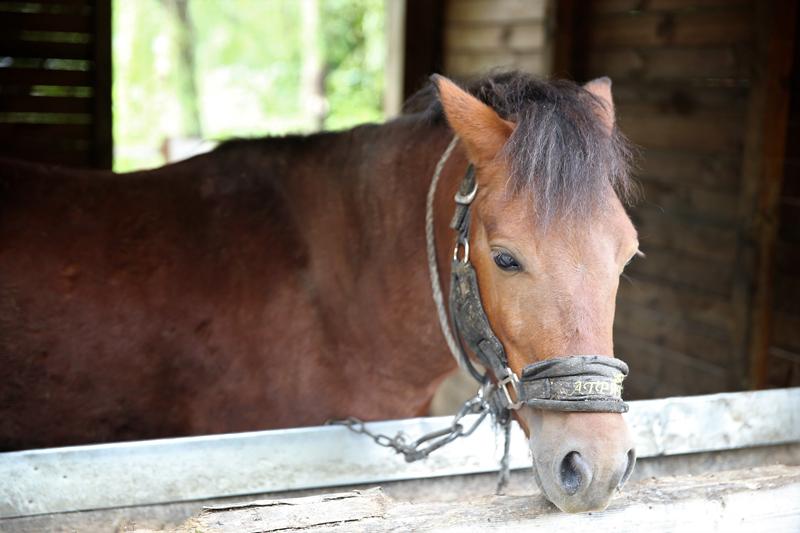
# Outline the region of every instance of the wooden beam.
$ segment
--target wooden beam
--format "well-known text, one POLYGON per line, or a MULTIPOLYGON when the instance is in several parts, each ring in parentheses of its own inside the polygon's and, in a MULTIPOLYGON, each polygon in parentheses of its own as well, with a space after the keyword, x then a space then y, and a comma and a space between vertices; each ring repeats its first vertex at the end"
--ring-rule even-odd
POLYGON ((790 85, 796 16, 796 2, 792 0, 774 0, 759 3, 756 57, 764 59, 754 61, 747 124, 741 193, 739 200, 739 246, 733 285, 734 321, 730 389, 763 388, 766 378, 766 361, 768 356, 777 233, 779 225, 778 204, 783 178, 784 156, 790 97, 790 85))
POLYGON ((111 0, 96 0, 93 7, 94 43, 94 69, 92 73, 94 77, 93 149, 92 166, 99 169, 111 169, 113 162, 112 94, 112 51, 111 28, 112 20, 111 9, 111 0))
POLYGON ((625 489, 605 511, 578 515, 564 514, 540 496, 497 496, 465 501, 441 503, 400 503, 385 495, 380 488, 292 499, 266 500, 208 508, 173 531, 177 533, 265 533, 273 531, 309 531, 332 533, 408 531, 558 531, 616 531, 620 532, 715 531, 737 532, 754 531, 789 531, 796 527, 800 518, 800 467, 772 466, 696 476, 651 479, 625 489))
POLYGON ((444 14, 444 0, 406 0, 405 49, 404 56, 403 97, 404 101, 422 87, 430 75, 436 73, 441 73, 443 68, 443 36, 444 14))

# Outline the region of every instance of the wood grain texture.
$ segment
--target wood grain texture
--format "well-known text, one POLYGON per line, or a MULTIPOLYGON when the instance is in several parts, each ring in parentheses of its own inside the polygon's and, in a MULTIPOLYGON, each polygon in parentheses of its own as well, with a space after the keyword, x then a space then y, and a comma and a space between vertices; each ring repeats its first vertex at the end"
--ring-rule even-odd
POLYGON ((593 530, 603 531, 638 532, 644 528, 652 532, 690 530, 738 532, 752 531, 755 526, 764 530, 789 530, 800 518, 800 511, 795 504, 800 494, 800 467, 773 466, 696 476, 651 479, 629 487, 618 496, 606 511, 584 515, 569 515, 560 512, 542 497, 497 496, 452 503, 399 503, 386 496, 378 489, 293 499, 259 501, 248 504, 207 509, 173 531, 177 533, 263 533, 280 530, 334 532, 440 531, 444 530, 475 531, 543 531, 583 529, 589 520, 593 530))

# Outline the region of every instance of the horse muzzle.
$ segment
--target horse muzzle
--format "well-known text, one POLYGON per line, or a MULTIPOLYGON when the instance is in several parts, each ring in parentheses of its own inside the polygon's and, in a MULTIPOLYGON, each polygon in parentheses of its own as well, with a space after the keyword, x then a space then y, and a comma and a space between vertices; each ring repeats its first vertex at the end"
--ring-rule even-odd
POLYGON ((530 419, 531 436, 529 444, 533 457, 533 475, 544 495, 562 511, 572 513, 599 511, 607 507, 615 494, 627 481, 634 467, 636 455, 628 429, 621 415, 613 413, 567 413, 529 410, 535 412, 526 417, 530 419))

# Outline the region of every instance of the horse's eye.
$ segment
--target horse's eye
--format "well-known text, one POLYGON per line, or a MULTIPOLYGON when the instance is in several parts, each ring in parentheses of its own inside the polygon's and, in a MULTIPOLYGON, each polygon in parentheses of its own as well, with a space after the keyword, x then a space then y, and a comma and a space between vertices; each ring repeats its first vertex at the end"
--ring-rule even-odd
POLYGON ((498 251, 493 254, 494 261, 498 267, 504 270, 510 271, 515 270, 521 270, 522 268, 512 256, 508 252, 502 251, 498 251))

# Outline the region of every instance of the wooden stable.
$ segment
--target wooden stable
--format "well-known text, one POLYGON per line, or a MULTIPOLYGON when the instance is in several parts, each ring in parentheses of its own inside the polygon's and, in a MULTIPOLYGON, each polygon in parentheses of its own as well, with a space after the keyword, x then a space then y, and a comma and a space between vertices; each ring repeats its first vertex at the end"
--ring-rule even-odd
POLYGON ((0 6, 0 133, 0 155, 59 165, 110 169, 112 165, 112 139, 111 0, 38 0, 34 2, 3 2, 0 6))

